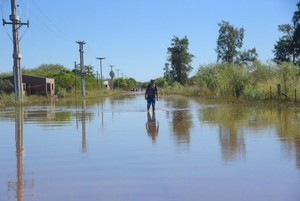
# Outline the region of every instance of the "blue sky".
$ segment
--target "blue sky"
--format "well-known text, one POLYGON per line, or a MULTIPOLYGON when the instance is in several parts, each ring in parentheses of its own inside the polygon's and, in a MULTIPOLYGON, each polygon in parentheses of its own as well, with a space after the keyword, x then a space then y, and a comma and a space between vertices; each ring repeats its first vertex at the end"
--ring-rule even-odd
MULTIPOLYGON (((238 28, 242 27, 245 29, 243 49, 257 48, 260 61, 265 62, 273 57, 272 50, 276 41, 280 36, 277 25, 290 23, 298 0, 162 0, 58 0, 54 1, 38 0, 16 0, 19 5, 18 13, 21 17, 22 22, 30 21, 30 28, 22 27, 19 34, 23 36, 20 42, 20 46, 22 57, 21 66, 27 68, 34 68, 42 64, 61 64, 70 69, 74 67, 74 61, 79 62, 79 47, 76 41, 85 40, 84 53, 84 65, 93 65, 99 72, 99 61, 95 57, 107 57, 103 62, 103 76, 108 78, 110 69, 107 65, 115 65, 115 68, 128 77, 132 77, 139 81, 144 81, 163 76, 163 66, 167 61, 167 49, 170 45, 173 36, 182 37, 187 36, 190 43, 189 50, 195 57, 192 64, 194 69, 189 75, 193 75, 201 65, 216 62, 217 55, 215 51, 219 28, 217 24, 223 20, 238 28)), ((8 35, 11 35, 11 26, 0 27, 0 72, 12 72, 12 43, 8 35)), ((10 0, 0 0, 2 18, 8 21, 10 12, 10 0)))

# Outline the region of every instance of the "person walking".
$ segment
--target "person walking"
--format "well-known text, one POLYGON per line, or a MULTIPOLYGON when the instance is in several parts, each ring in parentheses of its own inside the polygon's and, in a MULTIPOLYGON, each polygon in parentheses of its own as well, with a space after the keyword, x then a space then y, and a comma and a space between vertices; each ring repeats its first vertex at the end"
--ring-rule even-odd
POLYGON ((147 109, 148 113, 151 105, 152 106, 152 110, 155 111, 155 101, 158 101, 158 95, 157 88, 154 82, 156 81, 153 79, 151 79, 150 82, 147 87, 145 93, 145 98, 147 101, 147 109))

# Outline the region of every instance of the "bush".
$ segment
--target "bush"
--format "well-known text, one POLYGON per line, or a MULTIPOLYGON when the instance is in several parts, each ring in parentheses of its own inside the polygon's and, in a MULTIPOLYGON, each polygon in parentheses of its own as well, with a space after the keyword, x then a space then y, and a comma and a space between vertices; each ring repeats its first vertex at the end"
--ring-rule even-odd
POLYGON ((247 86, 244 91, 243 93, 243 97, 248 100, 263 100, 265 99, 265 95, 264 90, 253 86, 247 86))
POLYGON ((61 98, 65 97, 67 92, 65 88, 60 87, 56 87, 56 95, 60 98, 61 98))

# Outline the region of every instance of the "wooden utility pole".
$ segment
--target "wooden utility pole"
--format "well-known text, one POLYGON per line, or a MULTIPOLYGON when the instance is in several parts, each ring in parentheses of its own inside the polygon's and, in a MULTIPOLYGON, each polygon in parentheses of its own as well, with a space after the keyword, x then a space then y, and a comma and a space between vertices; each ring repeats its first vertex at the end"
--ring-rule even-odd
POLYGON ((86 44, 84 41, 77 41, 76 43, 80 44, 79 45, 80 59, 81 75, 81 84, 82 88, 81 92, 82 96, 85 96, 85 80, 84 76, 85 76, 84 64, 84 60, 83 53, 84 53, 83 49, 83 45, 86 44))
POLYGON ((15 0, 11 0, 11 10, 10 21, 12 22, 7 22, 3 19, 3 25, 8 24, 12 25, 13 43, 13 68, 14 84, 15 100, 18 102, 22 102, 23 98, 22 97, 22 90, 23 92, 22 85, 22 76, 20 60, 21 60, 21 55, 19 45, 19 39, 18 32, 19 28, 23 25, 27 25, 29 28, 29 22, 28 20, 26 24, 21 22, 19 17, 16 12, 16 2, 15 0))

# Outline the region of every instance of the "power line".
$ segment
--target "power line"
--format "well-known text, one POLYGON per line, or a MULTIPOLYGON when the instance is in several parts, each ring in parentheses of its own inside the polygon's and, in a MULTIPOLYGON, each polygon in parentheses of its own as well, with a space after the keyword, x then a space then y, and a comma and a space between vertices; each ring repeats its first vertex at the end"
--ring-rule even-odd
POLYGON ((71 37, 65 33, 61 28, 60 30, 60 27, 56 25, 57 24, 53 22, 41 8, 36 2, 35 0, 30 0, 34 3, 33 4, 38 10, 42 15, 56 30, 58 35, 62 36, 60 37, 70 42, 73 42, 75 39, 72 37, 71 37))

